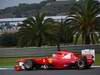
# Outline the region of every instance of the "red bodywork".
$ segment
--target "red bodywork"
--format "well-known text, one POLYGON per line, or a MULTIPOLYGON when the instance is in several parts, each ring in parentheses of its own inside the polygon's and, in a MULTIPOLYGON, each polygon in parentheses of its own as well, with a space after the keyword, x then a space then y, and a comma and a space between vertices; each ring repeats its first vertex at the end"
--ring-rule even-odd
MULTIPOLYGON (((15 70, 17 71, 21 71, 25 69, 20 65, 19 65, 20 62, 24 62, 23 63, 28 60, 31 60, 37 64, 35 65, 51 65, 53 69, 54 68, 57 69, 68 68, 72 65, 74 65, 79 59, 80 61, 80 59, 82 56, 73 52, 65 50, 63 51, 58 51, 54 54, 52 56, 46 57, 39 57, 25 58, 20 59, 16 61, 18 64, 18 65, 15 66, 15 70)), ((89 65, 93 64, 93 60, 91 56, 88 55, 86 56, 87 60, 87 64, 89 65)))

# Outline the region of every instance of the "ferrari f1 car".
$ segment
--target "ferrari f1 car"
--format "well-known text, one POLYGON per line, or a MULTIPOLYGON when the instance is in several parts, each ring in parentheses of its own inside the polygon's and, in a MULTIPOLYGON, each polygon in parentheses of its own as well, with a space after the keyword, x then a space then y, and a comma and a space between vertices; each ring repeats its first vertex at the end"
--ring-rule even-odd
POLYGON ((52 56, 43 57, 39 57, 25 58, 19 59, 15 62, 17 63, 15 66, 15 70, 17 71, 28 70, 43 69, 68 69, 68 68, 83 69, 90 68, 94 61, 93 59, 93 55, 89 53, 90 54, 85 54, 81 55, 77 54, 77 53, 66 50, 62 50, 64 51, 58 51, 54 54, 52 54, 52 56))

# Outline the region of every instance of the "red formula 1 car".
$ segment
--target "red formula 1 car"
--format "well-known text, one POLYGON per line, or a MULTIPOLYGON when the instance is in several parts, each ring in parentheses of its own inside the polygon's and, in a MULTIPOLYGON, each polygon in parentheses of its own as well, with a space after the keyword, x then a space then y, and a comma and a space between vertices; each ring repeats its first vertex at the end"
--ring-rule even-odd
POLYGON ((93 55, 89 54, 83 56, 70 51, 65 50, 63 51, 58 51, 54 54, 51 55, 53 56, 45 57, 39 57, 25 58, 20 59, 16 61, 17 63, 17 65, 15 65, 15 70, 18 71, 27 70, 42 69, 66 69, 70 68, 81 69, 90 68, 90 67, 93 63, 94 62, 93 59, 93 55))

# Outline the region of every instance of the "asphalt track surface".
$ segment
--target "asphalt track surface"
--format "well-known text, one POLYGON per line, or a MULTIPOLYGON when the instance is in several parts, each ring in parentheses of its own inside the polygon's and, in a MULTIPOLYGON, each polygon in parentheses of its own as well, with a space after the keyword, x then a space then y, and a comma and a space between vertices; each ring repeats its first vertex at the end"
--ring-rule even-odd
POLYGON ((0 75, 100 75, 100 67, 92 67, 91 69, 81 70, 70 70, 72 69, 68 70, 41 70, 27 71, 18 71, 20 72, 15 71, 12 69, 7 70, 3 69, 0 70, 0 75))

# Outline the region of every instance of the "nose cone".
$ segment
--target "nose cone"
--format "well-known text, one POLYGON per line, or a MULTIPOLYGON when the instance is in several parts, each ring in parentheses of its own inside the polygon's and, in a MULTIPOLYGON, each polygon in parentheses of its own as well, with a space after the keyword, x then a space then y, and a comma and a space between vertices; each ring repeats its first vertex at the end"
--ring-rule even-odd
POLYGON ((15 71, 21 71, 24 70, 20 67, 22 66, 17 65, 13 68, 15 68, 15 71))

